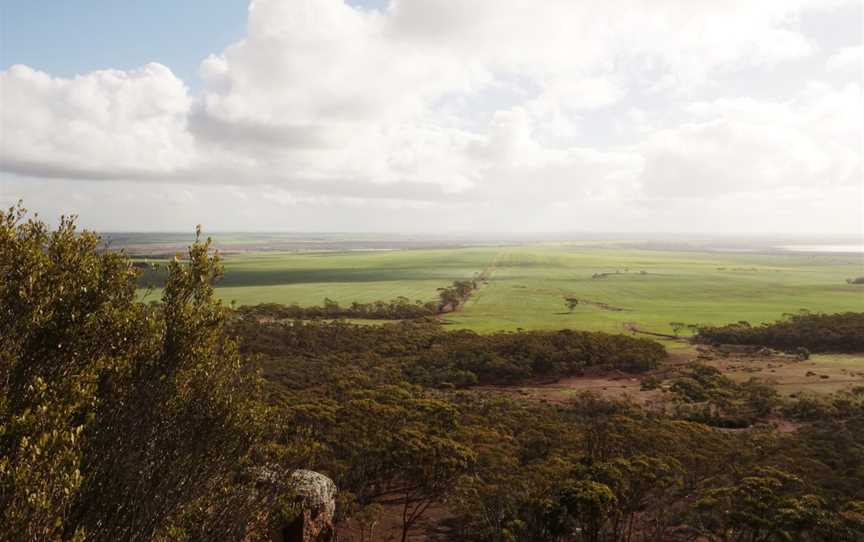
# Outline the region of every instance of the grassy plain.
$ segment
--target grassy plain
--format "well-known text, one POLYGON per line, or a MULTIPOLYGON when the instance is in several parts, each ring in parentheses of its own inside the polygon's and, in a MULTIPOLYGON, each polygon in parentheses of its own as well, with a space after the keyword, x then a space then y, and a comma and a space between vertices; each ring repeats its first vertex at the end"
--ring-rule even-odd
MULTIPOLYGON (((226 302, 235 301, 239 306, 270 302, 285 304, 297 303, 303 306, 321 305, 326 297, 344 304, 392 299, 399 296, 426 301, 436 298, 437 288, 449 285, 452 281, 469 278, 486 267, 496 255, 496 250, 482 248, 478 249, 438 250, 362 251, 305 253, 262 251, 234 254, 224 257, 225 275, 218 285, 217 294, 226 302)), ((151 298, 158 298, 158 290, 151 294, 151 298)))
POLYGON ((717 324, 745 320, 755 323, 775 320, 785 313, 805 309, 828 312, 864 310, 864 286, 845 284, 845 278, 864 275, 864 260, 858 255, 765 254, 637 250, 604 246, 551 244, 514 247, 490 247, 429 250, 366 251, 303 253, 259 251, 229 255, 225 261, 225 276, 217 291, 221 298, 241 305, 268 302, 306 305, 321 304, 325 296, 343 303, 387 300, 400 296, 427 301, 436 297, 436 289, 458 279, 468 278, 491 265, 491 280, 476 293, 462 310, 443 319, 451 327, 488 332, 500 330, 572 328, 620 332, 632 323, 645 330, 670 334, 670 322, 717 324), (571 313, 564 304, 566 296, 581 300, 571 313), (603 278, 591 278, 597 273, 607 273, 603 278))
POLYGON ((462 311, 446 318, 453 326, 481 331, 526 329, 571 328, 624 332, 630 323, 642 329, 664 333, 671 333, 670 321, 697 324, 734 322, 742 319, 755 323, 777 320, 784 313, 803 309, 828 312, 864 310, 864 287, 846 284, 844 279, 862 274, 861 256, 775 255, 655 251, 556 246, 503 249, 497 255, 491 282, 471 299, 462 311), (569 296, 581 300, 571 313, 563 301, 569 296), (595 274, 611 273, 601 278, 591 278, 595 274))

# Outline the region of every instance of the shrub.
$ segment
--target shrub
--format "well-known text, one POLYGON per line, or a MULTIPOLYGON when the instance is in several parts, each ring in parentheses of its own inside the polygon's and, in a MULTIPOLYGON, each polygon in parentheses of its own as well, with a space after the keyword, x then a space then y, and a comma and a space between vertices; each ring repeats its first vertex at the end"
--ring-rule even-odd
POLYGON ((171 263, 162 303, 158 308, 136 303, 136 270, 124 255, 102 250, 97 235, 77 231, 73 219, 62 218, 58 230, 51 233, 43 222, 25 219, 25 211, 19 207, 0 214, 0 526, 0 537, 12 533, 19 540, 144 540, 181 537, 239 539, 261 520, 260 505, 265 496, 238 476, 262 435, 262 413, 256 401, 259 380, 244 364, 234 344, 223 337, 225 311, 213 297, 212 284, 220 275, 218 257, 209 255, 209 242, 198 241, 190 248, 188 263, 171 263))

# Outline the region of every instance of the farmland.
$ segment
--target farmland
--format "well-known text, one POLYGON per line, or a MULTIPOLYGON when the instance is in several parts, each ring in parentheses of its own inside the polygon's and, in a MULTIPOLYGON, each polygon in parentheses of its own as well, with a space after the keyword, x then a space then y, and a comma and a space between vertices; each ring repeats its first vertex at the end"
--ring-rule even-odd
POLYGON ((225 277, 220 281, 217 293, 226 302, 234 301, 238 306, 264 303, 299 304, 304 306, 320 304, 325 297, 344 304, 392 299, 399 296, 427 301, 436 297, 438 288, 457 280, 470 278, 490 263, 497 251, 486 249, 473 249, 447 250, 365 251, 302 253, 259 251, 228 255, 225 260, 225 277))
POLYGON ((845 283, 845 278, 861 273, 861 261, 851 257, 696 253, 602 249, 555 248, 518 248, 502 251, 497 259, 490 284, 473 297, 462 312, 447 319, 457 326, 481 331, 572 327, 591 330, 624 331, 630 323, 649 331, 671 333, 670 322, 697 324, 723 323, 745 320, 756 323, 778 319, 786 312, 795 312, 801 309, 830 312, 864 309, 864 289, 845 283), (568 296, 581 300, 571 312, 563 302, 568 296))
POLYGON ((801 309, 827 312, 864 310, 864 287, 845 283, 846 279, 864 274, 864 265, 859 255, 770 254, 643 250, 605 245, 570 245, 558 244, 406 250, 306 252, 252 251, 226 255, 225 274, 216 292, 224 301, 244 305, 267 303, 320 305, 325 297, 343 304, 391 299, 399 296, 426 301, 436 298, 438 288, 488 269, 492 278, 474 294, 461 310, 442 317, 448 327, 488 332, 500 330, 570 328, 618 332, 638 329, 671 334, 670 321, 691 324, 719 324, 744 320, 754 323, 771 321, 801 309), (565 304, 566 297, 580 300, 571 310, 565 304))

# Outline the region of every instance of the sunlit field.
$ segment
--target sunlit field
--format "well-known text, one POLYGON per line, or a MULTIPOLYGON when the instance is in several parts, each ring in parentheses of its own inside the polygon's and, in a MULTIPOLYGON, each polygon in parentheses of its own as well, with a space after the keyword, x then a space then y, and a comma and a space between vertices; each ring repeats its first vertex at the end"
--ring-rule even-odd
POLYGON ((501 251, 497 257, 492 282, 470 300, 462 312, 446 319, 455 325, 479 330, 565 328, 623 331, 631 324, 654 332, 673 333, 670 322, 690 324, 725 323, 743 320, 756 323, 778 319, 785 313, 802 309, 830 312, 864 310, 864 287, 846 284, 846 278, 861 274, 862 262, 854 257, 816 256, 718 255, 714 253, 680 253, 653 251, 595 250, 556 248, 515 248, 501 251), (581 301, 571 312, 565 304, 565 298, 576 298, 581 301), (591 278, 596 274, 605 274, 600 278, 591 278))
MULTIPOLYGON (((399 296, 426 301, 436 298, 438 288, 488 269, 491 277, 460 311, 442 317, 447 326, 487 332, 499 330, 569 328, 628 332, 631 328, 672 334, 671 321, 687 324, 725 323, 746 320, 752 323, 771 321, 802 309, 828 312, 864 310, 864 286, 847 284, 845 279, 864 274, 860 255, 768 255, 737 253, 674 252, 558 245, 535 245, 531 246, 425 250, 326 252, 318 253, 248 252, 225 257, 225 275, 216 292, 225 302, 240 305, 267 303, 320 305, 326 297, 344 304, 388 300, 399 296), (564 302, 568 297, 580 300, 571 310, 564 302)), ((147 299, 157 299, 157 289, 147 299)))

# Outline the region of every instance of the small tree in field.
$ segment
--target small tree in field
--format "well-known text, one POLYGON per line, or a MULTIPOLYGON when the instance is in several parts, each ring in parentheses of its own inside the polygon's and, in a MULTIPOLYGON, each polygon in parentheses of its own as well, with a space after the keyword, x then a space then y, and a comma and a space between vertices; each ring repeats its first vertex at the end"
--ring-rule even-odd
POLYGON ((578 306, 579 302, 578 298, 574 298, 570 297, 571 298, 565 298, 565 304, 569 311, 570 312, 572 313, 574 309, 578 306))

